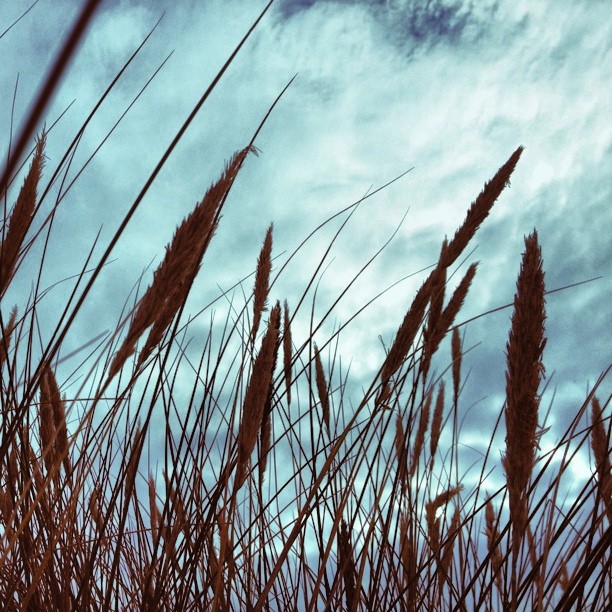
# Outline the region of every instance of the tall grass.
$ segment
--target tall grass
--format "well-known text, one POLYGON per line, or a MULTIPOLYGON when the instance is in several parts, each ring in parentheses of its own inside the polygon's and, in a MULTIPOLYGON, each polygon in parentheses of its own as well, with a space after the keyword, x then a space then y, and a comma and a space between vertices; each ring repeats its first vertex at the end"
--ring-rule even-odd
MULTIPOLYGON (((223 205, 244 164, 255 163, 255 137, 244 143, 179 227, 146 288, 109 336, 98 340, 80 365, 88 370, 78 391, 63 394, 57 357, 78 313, 87 311, 91 288, 150 184, 231 60, 232 55, 160 161, 102 256, 92 264, 88 253, 72 293, 51 334, 40 330, 39 306, 46 294, 36 274, 31 295, 13 306, 4 299, 18 274, 43 269, 33 245, 47 242, 58 203, 50 204, 51 188, 64 162, 60 162, 44 189, 45 148, 53 130, 38 133, 20 189, 18 164, 62 71, 62 59, 48 80, 8 158, 3 181, 4 214, 0 255, 2 435, 0 445, 0 601, 6 610, 418 610, 605 610, 612 596, 612 489, 609 399, 596 396, 606 370, 550 452, 539 450, 545 434, 539 407, 545 358, 545 267, 536 230, 525 238, 507 344, 506 401, 500 408, 499 425, 506 430, 502 483, 496 491, 484 491, 485 476, 496 462, 492 438, 476 487, 466 485, 459 446, 465 361, 458 316, 478 269, 473 263, 453 289, 450 281, 476 232, 507 185, 523 151, 518 146, 477 196, 451 241, 443 240, 437 262, 415 294, 368 388, 355 395, 333 346, 346 327, 315 345, 316 320, 303 338, 295 331, 310 284, 301 295, 275 296, 273 270, 273 226, 268 229, 254 270, 255 281, 243 304, 229 303, 222 331, 211 323, 196 364, 188 355, 185 339, 196 318, 184 313, 185 303, 221 216, 223 205), (592 464, 578 495, 564 499, 571 459, 588 452, 592 464), (190 387, 188 403, 177 402, 179 387, 190 387), (430 366, 434 357, 449 364, 441 374, 430 366)), ((78 39, 92 13, 90 2, 73 34, 78 39)))

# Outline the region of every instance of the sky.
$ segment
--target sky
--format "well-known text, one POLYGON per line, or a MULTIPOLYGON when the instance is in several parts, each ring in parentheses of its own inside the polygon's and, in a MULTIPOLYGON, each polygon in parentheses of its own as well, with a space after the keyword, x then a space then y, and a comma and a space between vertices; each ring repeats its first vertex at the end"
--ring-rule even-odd
MULTIPOLYGON (((353 277, 399 227, 398 234, 334 309, 334 317, 315 336, 319 346, 373 296, 407 276, 368 308, 340 337, 339 352, 350 365, 357 404, 360 387, 369 383, 395 333, 428 267, 436 261, 442 239, 453 234, 476 195, 519 145, 526 147, 511 181, 471 245, 477 247, 450 282, 457 282, 473 260, 481 263, 459 321, 512 301, 525 237, 536 227, 542 248, 548 290, 598 277, 594 282, 551 295, 547 300, 546 390, 542 412, 550 405, 551 445, 559 437, 610 360, 609 326, 612 195, 611 51, 612 29, 608 2, 557 0, 435 1, 277 0, 219 83, 153 185, 125 233, 64 349, 66 354, 99 333, 113 329, 140 274, 148 281, 175 229, 236 150, 245 146, 278 93, 295 76, 255 143, 261 154, 249 157, 234 188, 189 301, 194 312, 253 271, 267 227, 273 221, 276 270, 311 230, 340 210, 410 169, 407 175, 362 203, 334 245, 318 289, 315 312, 320 318, 353 277)), ((109 0, 103 4, 46 115, 48 126, 70 105, 48 137, 47 169, 49 173, 110 80, 162 15, 162 22, 99 111, 81 142, 69 175, 73 177, 165 58, 172 55, 72 187, 61 204, 44 277, 47 287, 78 272, 99 231, 98 257, 151 171, 205 89, 265 4, 259 0, 189 1, 109 0)), ((2 56, 0 114, 3 155, 10 131, 12 95, 18 77, 13 132, 17 128, 79 6, 75 1, 42 0, 0 40, 2 56)), ((465 420, 461 444, 476 461, 488 444, 492 427, 505 399, 505 349, 512 312, 508 309, 463 326, 467 380, 463 393, 465 420)), ((291 263, 270 295, 295 306, 339 223, 328 224, 291 263)), ((18 0, 0 7, 0 31, 4 31, 31 3, 18 0)), ((62 299, 63 282, 50 293, 45 305, 53 321, 62 299)), ((307 336, 311 296, 293 332, 296 340, 307 336)), ((26 269, 16 284, 15 302, 32 288, 26 269)), ((603 405, 610 395, 609 379, 598 392, 603 405)), ((577 475, 588 467, 576 461, 577 475)))

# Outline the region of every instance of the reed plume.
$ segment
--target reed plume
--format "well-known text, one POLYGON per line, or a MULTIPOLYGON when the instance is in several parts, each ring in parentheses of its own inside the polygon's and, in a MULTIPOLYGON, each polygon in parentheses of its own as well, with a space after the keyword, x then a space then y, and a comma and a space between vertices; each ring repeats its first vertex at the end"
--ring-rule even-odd
POLYGON ((6 326, 2 325, 2 338, 0 342, 0 369, 8 358, 8 353, 10 348, 12 335, 15 327, 17 312, 17 306, 14 306, 11 310, 9 320, 6 326))
POLYGON ((403 582, 406 595, 405 599, 406 609, 410 612, 415 612, 417 608, 417 599, 418 581, 419 577, 417 551, 411 533, 411 522, 406 514, 400 513, 400 559, 402 568, 403 582))
POLYGON ((424 336, 422 364, 423 377, 427 376, 429 369, 431 359, 438 349, 442 341, 453 324, 457 315, 462 307, 476 272, 477 268, 477 264, 473 263, 469 267, 466 273, 454 291, 446 307, 439 314, 433 327, 424 336))
POLYGON ((278 302, 271 311, 267 330, 262 342, 260 350, 253 365, 253 370, 247 388, 243 404, 242 415, 238 436, 238 459, 237 470, 234 487, 237 491, 246 480, 250 458, 260 431, 266 402, 272 381, 275 353, 279 337, 280 321, 280 306, 278 302))
POLYGON ((509 496, 510 520, 512 528, 512 596, 511 607, 515 608, 518 588, 516 573, 520 549, 528 527, 529 499, 529 485, 536 457, 539 397, 538 389, 544 370, 542 356, 546 340, 544 335, 545 305, 544 295, 545 291, 544 276, 541 251, 536 230, 525 239, 525 248, 518 277, 509 339, 506 346, 507 359, 505 420, 506 426, 506 452, 502 460, 509 496))
POLYGON ((462 491, 463 487, 461 484, 450 488, 437 495, 434 499, 426 503, 425 508, 425 513, 429 545, 437 558, 440 552, 440 518, 437 517, 438 510, 445 506, 456 496, 462 491))
POLYGON ((192 283, 201 265, 202 259, 219 222, 220 209, 248 153, 254 152, 254 148, 250 146, 236 153, 227 164, 219 180, 210 187, 204 197, 177 229, 171 242, 166 248, 165 258, 156 270, 152 282, 139 302, 124 342, 112 361, 109 372, 109 380, 122 368, 125 362, 135 351, 136 343, 145 330, 152 326, 145 344, 138 358, 137 367, 141 366, 161 340, 165 332, 186 298, 192 283))
MULTIPOLYGON (((44 368, 41 378, 40 395, 40 409, 39 416, 41 443, 45 463, 48 471, 51 472, 57 461, 63 459, 64 466, 67 474, 71 472, 70 461, 68 454, 68 441, 64 401, 62 400, 57 382, 51 367, 47 364, 44 368)), ((56 470, 56 477, 59 477, 56 470)))
MULTIPOLYGON (((267 466, 267 460, 268 454, 272 446, 272 431, 271 416, 273 405, 274 386, 271 381, 269 385, 260 428, 260 457, 259 466, 260 480, 262 483, 267 466)), ((275 340, 271 370, 272 374, 275 371, 276 367, 280 342, 280 333, 277 331, 275 340)), ((280 328, 280 305, 277 301, 278 321, 274 323, 280 328)))
POLYGON ((345 600, 346 610, 350 611, 356 609, 357 603, 357 597, 355 581, 356 571, 353 554, 353 548, 351 542, 348 526, 345 519, 343 517, 338 534, 338 567, 341 573, 344 584, 345 600))
POLYGON ((272 223, 267 230, 263 245, 258 258, 255 281, 254 291, 253 314, 253 320, 251 336, 251 343, 254 344, 260 322, 262 313, 266 310, 266 306, 269 289, 269 280, 271 269, 272 236, 273 226, 272 223))
POLYGON ((398 330, 381 368, 381 381, 380 390, 376 400, 377 407, 385 403, 391 395, 389 385, 391 378, 404 362, 423 320, 424 314, 432 292, 432 273, 419 289, 398 330))
POLYGON ((440 266, 449 267, 456 261, 483 222, 489 214, 494 204, 505 187, 509 184, 510 178, 516 166, 523 151, 523 147, 519 146, 499 169, 492 179, 484 185, 483 189, 468 210, 464 222, 456 231, 454 236, 444 250, 440 259, 440 266))
POLYGON ((494 581, 500 593, 503 593, 501 572, 503 567, 503 560, 501 552, 499 548, 499 533, 497 527, 497 520, 493 504, 488 498, 485 508, 485 520, 486 524, 485 533, 487 541, 490 560, 494 581))
POLYGON ((443 379, 439 385, 437 398, 433 413, 430 438, 430 454, 433 462, 437 451, 442 428, 442 423, 444 407, 445 391, 445 385, 443 379))
POLYGON ((0 298, 3 297, 15 273, 21 248, 35 212, 38 185, 41 178, 45 160, 44 152, 46 143, 46 134, 44 130, 36 142, 33 159, 8 222, 8 231, 6 227, 6 219, 3 226, 2 235, 2 242, 0 246, 0 298))
POLYGON ((423 449, 429 421, 432 398, 432 392, 430 391, 426 396, 420 412, 419 421, 412 449, 409 471, 408 475, 410 479, 413 477, 419 464, 419 462, 423 449))
POLYGON ((322 421, 329 435, 330 432, 330 413, 328 389, 321 358, 317 345, 315 343, 314 347, 316 378, 316 385, 321 407, 321 415, 322 421))

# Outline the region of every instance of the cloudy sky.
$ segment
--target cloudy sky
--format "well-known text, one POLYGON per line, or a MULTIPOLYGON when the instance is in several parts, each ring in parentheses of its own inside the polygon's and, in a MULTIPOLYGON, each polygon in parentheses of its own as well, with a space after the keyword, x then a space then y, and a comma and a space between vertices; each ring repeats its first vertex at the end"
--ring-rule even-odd
MULTIPOLYGON (((362 204, 334 246, 317 295, 316 313, 319 317, 407 215, 396 237, 335 309, 335 317, 316 335, 319 345, 370 298, 397 281, 434 263, 443 237, 452 234, 482 186, 520 144, 526 147, 512 181, 474 241, 470 261, 481 261, 462 319, 512 301, 525 235, 538 228, 549 289, 601 276, 601 280, 549 296, 545 362, 551 385, 544 406, 556 393, 549 424, 566 425, 610 360, 609 339, 610 305, 612 124, 609 2, 562 0, 277 0, 208 100, 154 184, 114 253, 91 302, 67 341, 66 352, 115 325, 125 300, 146 266, 159 262, 176 226, 191 209, 234 151, 245 146, 274 98, 295 74, 296 78, 257 139, 260 157, 249 157, 230 199, 190 300, 194 311, 253 271, 267 226, 273 221, 276 270, 310 230, 341 209, 411 168, 411 173, 362 204)), ((48 175, 109 81, 163 13, 161 24, 98 113, 83 139, 68 176, 73 178, 166 56, 173 54, 67 194, 56 219, 57 229, 44 279, 47 286, 77 273, 101 227, 98 257, 160 157, 193 106, 266 2, 259 0, 188 1, 110 0, 104 3, 47 114, 47 126, 71 103, 70 108, 48 137, 48 175)), ((16 129, 80 3, 73 0, 42 0, 0 40, 3 61, 0 112, 4 152, 10 127, 12 94, 19 75, 14 121, 16 129)), ((477 453, 489 440, 470 432, 491 426, 503 403, 505 346, 511 311, 506 310, 463 327, 470 376, 465 389, 466 428, 462 441, 477 453)), ((356 319, 340 340, 341 355, 351 365, 355 384, 365 386, 384 355, 379 335, 387 346, 425 273, 419 273, 393 288, 356 319)), ((338 226, 338 220, 320 232, 286 270, 271 295, 294 306, 338 226)), ((0 8, 0 31, 4 31, 31 3, 17 0, 0 8)), ((305 338, 309 315, 307 306, 298 324, 305 338)), ((29 292, 31 280, 24 272, 17 288, 29 292)), ((611 391, 608 380, 598 394, 604 402, 611 391)), ((61 285, 48 301, 61 298, 61 285)))

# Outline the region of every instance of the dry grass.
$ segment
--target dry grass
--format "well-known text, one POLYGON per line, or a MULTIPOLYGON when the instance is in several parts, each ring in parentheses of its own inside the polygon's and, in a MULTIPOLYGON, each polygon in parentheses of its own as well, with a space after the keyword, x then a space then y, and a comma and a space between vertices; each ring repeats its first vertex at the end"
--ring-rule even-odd
MULTIPOLYGON (((95 346, 76 368, 85 374, 80 390, 69 384, 69 373, 56 358, 78 312, 87 311, 89 292, 109 254, 177 140, 172 143, 91 275, 76 278, 71 306, 50 335, 42 331, 36 312, 45 294, 37 280, 32 295, 13 307, 5 303, 17 275, 38 270, 30 246, 45 236, 30 229, 49 204, 50 190, 41 191, 46 141, 54 137, 51 129, 36 140, 25 179, 12 207, 5 206, 0 267, 1 312, 0 600, 6 610, 532 610, 605 610, 612 595, 612 489, 609 399, 599 400, 608 368, 577 410, 571 424, 545 453, 539 413, 545 330, 543 259, 535 230, 525 240, 507 347, 506 401, 499 414, 507 436, 502 470, 495 457, 493 436, 476 485, 470 485, 461 457, 462 369, 469 366, 456 320, 477 273, 472 263, 451 293, 449 286, 459 259, 508 183, 523 149, 516 149, 468 209, 466 219, 449 242, 443 240, 438 260, 416 293, 368 389, 352 387, 333 347, 342 328, 327 337, 303 306, 312 281, 303 294, 276 301, 264 320, 272 290, 272 226, 268 229, 255 269, 255 283, 241 308, 231 299, 223 326, 211 325, 195 361, 185 339, 195 318, 186 323, 182 312, 230 191, 254 147, 252 141, 232 157, 190 215, 179 226, 147 289, 109 337, 95 346), (590 456, 591 462, 579 492, 566 498, 570 461, 590 456), (499 476, 494 493, 483 491, 490 470, 499 476), (294 322, 306 320, 310 331, 301 337, 294 322)), ((10 157, 2 182, 5 203, 12 198, 19 159, 10 157)), ((44 109, 44 97, 26 124, 36 125, 44 109)), ((51 74, 47 85, 50 93, 59 75, 51 74)))

